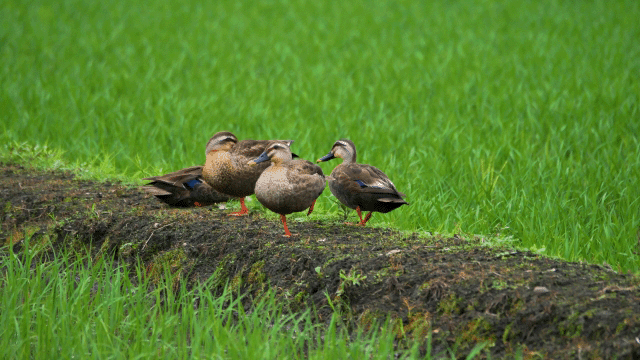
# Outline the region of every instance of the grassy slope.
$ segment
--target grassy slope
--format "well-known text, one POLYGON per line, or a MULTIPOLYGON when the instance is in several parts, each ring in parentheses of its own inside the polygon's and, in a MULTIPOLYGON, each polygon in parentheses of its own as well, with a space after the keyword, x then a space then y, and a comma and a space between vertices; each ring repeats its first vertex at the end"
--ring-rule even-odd
MULTIPOLYGON (((422 3, 418 1, 341 2, 269 1, 222 2, 168 1, 144 2, 38 1, 27 3, 9 0, 0 4, 0 40, 0 106, 3 110, 0 140, 27 141, 65 150, 67 160, 103 166, 135 178, 203 162, 203 144, 218 130, 232 130, 242 138, 295 138, 295 151, 310 160, 325 154, 337 138, 350 137, 359 147, 360 160, 384 169, 412 204, 389 214, 373 216, 374 224, 389 223, 405 229, 511 235, 524 247, 546 248, 548 254, 615 264, 624 269, 639 270, 638 251, 640 154, 639 132, 640 68, 640 5, 635 1, 540 2, 472 1, 422 3)), ((338 210, 327 196, 318 203, 317 213, 338 210)), ((327 173, 336 164, 322 165, 327 173)))
POLYGON ((616 273, 603 266, 567 262, 500 246, 489 246, 479 238, 468 240, 429 236, 383 228, 342 226, 341 221, 323 219, 290 224, 292 232, 301 234, 292 239, 282 238, 283 228, 277 219, 269 220, 254 212, 248 217, 229 218, 226 211, 213 208, 170 209, 133 187, 81 180, 68 173, 32 170, 17 166, 0 166, 0 183, 7 185, 0 193, 0 238, 14 244, 15 257, 5 248, 0 248, 0 353, 0 358, 48 357, 66 358, 88 354, 94 357, 159 354, 173 358, 216 354, 228 358, 306 358, 307 350, 310 358, 396 358, 406 355, 431 354, 433 358, 461 358, 482 348, 482 358, 576 358, 637 358, 640 351, 635 339, 640 331, 640 276, 616 273), (302 328, 293 327, 278 311, 302 318, 302 328), (225 287, 227 295, 243 296, 244 311, 223 294, 225 287), (331 319, 339 328, 337 337, 327 325, 331 319), (378 332, 377 322, 387 322, 387 328, 378 332), (264 304, 265 291, 276 297, 264 304))
MULTIPOLYGON (((350 340, 344 328, 336 329, 337 315, 326 328, 312 324, 309 311, 299 314, 284 314, 273 293, 266 294, 246 312, 241 298, 228 291, 214 296, 205 283, 190 291, 183 286, 178 290, 171 284, 175 279, 168 268, 155 281, 146 276, 144 267, 128 269, 98 258, 93 264, 89 255, 64 252, 50 262, 46 261, 33 249, 20 254, 3 253, 3 276, 0 282, 0 298, 5 307, 0 319, 3 324, 0 352, 4 358, 153 358, 158 357, 178 359, 195 358, 231 359, 236 358, 254 359, 299 358, 324 359, 327 353, 343 358, 387 359, 394 356, 393 333, 387 328, 364 336, 360 333, 350 340)), ((410 351, 402 351, 402 358, 416 355, 417 345, 410 351)))

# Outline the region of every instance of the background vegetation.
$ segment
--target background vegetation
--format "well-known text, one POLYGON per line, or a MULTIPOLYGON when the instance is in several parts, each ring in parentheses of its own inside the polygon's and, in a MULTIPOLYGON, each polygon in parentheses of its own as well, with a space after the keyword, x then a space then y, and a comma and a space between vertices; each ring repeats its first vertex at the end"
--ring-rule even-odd
MULTIPOLYGON (((640 3, 634 0, 544 1, 275 1, 92 1, 82 0, 28 1, 6 0, 0 4, 0 77, 1 139, 7 154, 16 142, 44 145, 64 151, 64 158, 83 168, 97 167, 132 180, 204 162, 204 144, 215 131, 231 130, 241 138, 293 138, 295 151, 311 161, 326 153, 337 138, 347 137, 357 143, 360 161, 383 169, 412 204, 386 215, 374 215, 371 224, 446 233, 482 234, 571 260, 605 261, 622 270, 639 270, 640 132, 640 3)), ((338 213, 340 208, 327 196, 322 197, 315 214, 338 213)), ((327 174, 336 164, 331 162, 322 165, 327 174)))

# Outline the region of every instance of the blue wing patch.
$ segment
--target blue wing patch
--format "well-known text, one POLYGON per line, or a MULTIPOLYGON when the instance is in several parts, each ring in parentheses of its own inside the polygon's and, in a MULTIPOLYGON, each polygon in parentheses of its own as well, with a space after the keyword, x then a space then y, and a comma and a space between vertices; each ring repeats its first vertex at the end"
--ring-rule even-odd
POLYGON ((188 189, 192 189, 198 185, 202 183, 203 182, 197 179, 193 179, 189 181, 184 183, 184 184, 188 189))
POLYGON ((363 181, 359 180, 354 180, 361 188, 372 187, 370 188, 380 189, 384 189, 384 187, 378 186, 370 186, 364 183, 363 181))
POLYGON ((367 186, 363 181, 359 180, 355 180, 356 183, 362 188, 368 187, 367 186))

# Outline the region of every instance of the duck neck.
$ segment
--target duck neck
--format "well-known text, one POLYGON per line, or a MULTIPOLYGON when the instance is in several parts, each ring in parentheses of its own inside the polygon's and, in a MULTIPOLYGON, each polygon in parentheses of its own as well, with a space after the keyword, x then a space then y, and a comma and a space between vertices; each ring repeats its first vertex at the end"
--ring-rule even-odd
POLYGON ((235 144, 236 143, 227 143, 221 146, 210 141, 207 145, 205 152, 206 157, 207 156, 214 153, 219 152, 224 152, 228 153, 235 144))
POLYGON ((284 160, 278 157, 273 157, 271 160, 272 167, 273 166, 282 166, 282 165, 284 162, 284 160))
POLYGON ((349 164, 356 163, 356 155, 352 153, 345 153, 343 157, 342 156, 343 162, 341 163, 345 164, 349 164))
POLYGON ((280 166, 284 163, 289 161, 292 160, 292 155, 289 153, 279 152, 277 153, 271 157, 271 163, 275 165, 276 166, 280 166))

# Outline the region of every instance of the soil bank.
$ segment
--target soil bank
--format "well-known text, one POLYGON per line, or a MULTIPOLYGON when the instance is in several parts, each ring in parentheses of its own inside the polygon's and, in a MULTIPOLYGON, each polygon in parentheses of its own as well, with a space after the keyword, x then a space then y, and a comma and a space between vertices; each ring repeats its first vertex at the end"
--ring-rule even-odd
POLYGON ((496 358, 509 357, 519 351, 526 358, 640 358, 640 276, 621 274, 603 266, 563 261, 509 248, 484 246, 482 239, 445 238, 378 228, 347 226, 340 222, 323 220, 299 222, 290 221, 290 230, 300 235, 289 239, 283 237, 281 222, 264 219, 256 212, 244 217, 230 217, 218 207, 173 209, 135 187, 115 183, 78 180, 69 172, 35 170, 12 164, 0 164, 1 238, 5 245, 12 243, 15 251, 20 251, 25 237, 30 237, 32 246, 91 248, 92 257, 108 256, 121 263, 132 266, 142 260, 149 275, 158 274, 168 265, 175 276, 176 289, 184 281, 188 286, 214 276, 210 290, 216 293, 229 283, 235 291, 253 299, 269 288, 274 289, 289 311, 298 311, 310 306, 316 309, 317 321, 327 321, 334 311, 339 311, 347 327, 368 329, 391 316, 398 347, 408 346, 416 341, 424 342, 431 333, 434 353, 453 347, 461 355, 480 342, 490 343, 483 354, 496 358))

